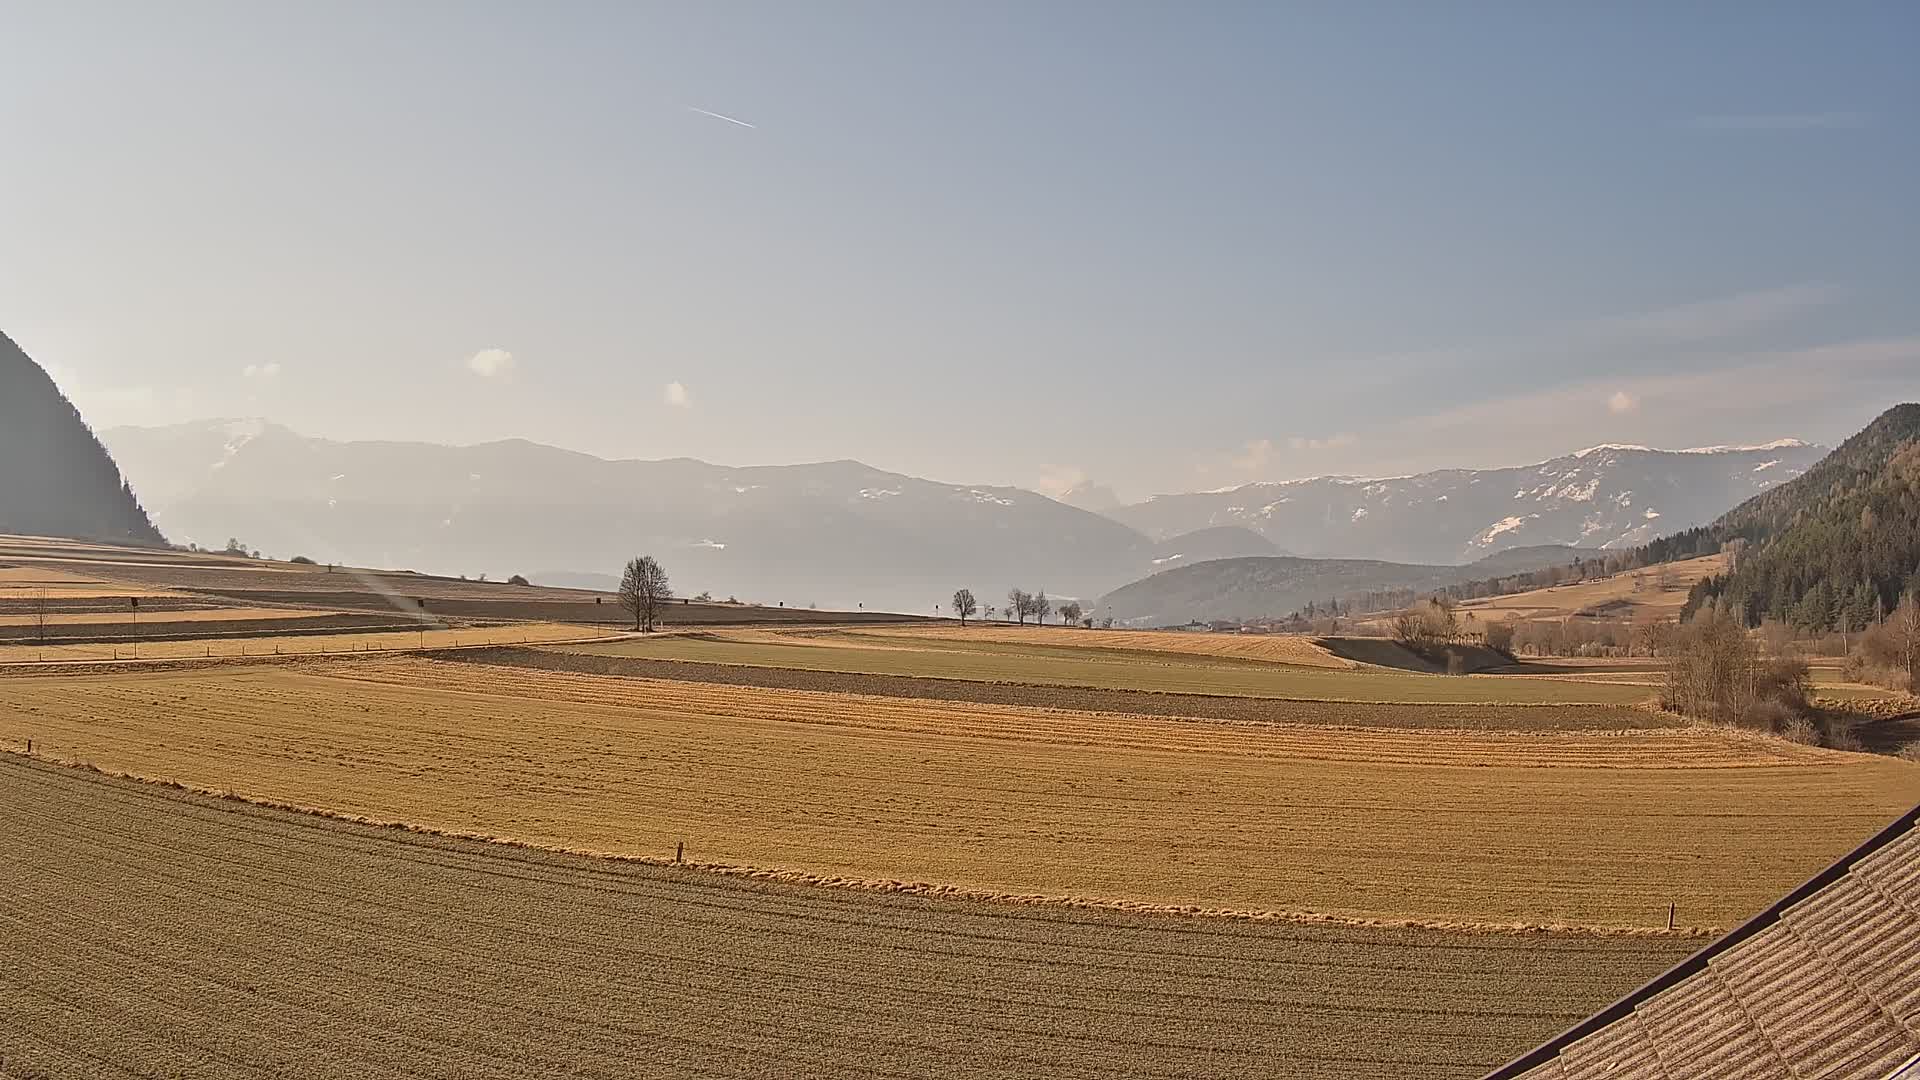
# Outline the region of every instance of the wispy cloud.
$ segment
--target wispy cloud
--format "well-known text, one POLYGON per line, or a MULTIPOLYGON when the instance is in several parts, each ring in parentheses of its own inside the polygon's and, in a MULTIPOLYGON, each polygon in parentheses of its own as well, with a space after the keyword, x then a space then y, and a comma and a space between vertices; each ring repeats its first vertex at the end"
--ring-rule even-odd
POLYGON ((1081 466, 1068 464, 1042 464, 1039 468, 1039 473, 1036 488, 1040 493, 1050 496, 1056 496, 1072 490, 1086 483, 1089 476, 1081 466))
POLYGON ((1714 417, 1746 426, 1759 417, 1804 416, 1818 406, 1882 393, 1912 394, 1913 372, 1920 370, 1920 336, 1835 343, 1811 348, 1750 354, 1725 367, 1638 377, 1584 380, 1548 389, 1482 401, 1408 421, 1397 429, 1409 450, 1438 443, 1462 448, 1525 444, 1547 452, 1580 441, 1603 441, 1634 433, 1687 432, 1714 417))
POLYGON ((467 367, 473 373, 484 378, 502 378, 512 373, 516 363, 513 354, 497 347, 478 351, 467 359, 467 367))
POLYGON ((1779 323, 1838 301, 1843 293, 1835 286, 1819 283, 1805 283, 1749 292, 1601 319, 1584 329, 1591 336, 1606 339, 1622 337, 1683 343, 1705 341, 1734 336, 1756 328, 1779 323))
POLYGON ((690 112, 720 120, 746 128, 755 129, 757 125, 726 115, 690 105, 685 105, 684 108, 690 112))
POLYGON ((663 389, 663 399, 666 404, 672 407, 682 409, 692 409, 692 403, 690 394, 686 386, 677 380, 666 383, 663 389))
POLYGON ((282 366, 277 362, 270 362, 262 364, 248 364, 242 370, 242 377, 251 380, 270 380, 275 378, 282 372, 282 366))
POLYGON ((1357 442, 1357 437, 1349 433, 1344 433, 1321 438, 1312 438, 1298 435, 1290 437, 1287 441, 1287 445, 1294 450, 1319 451, 1349 447, 1357 442))
POLYGON ((1265 469, 1272 461, 1276 447, 1272 439, 1262 438, 1246 441, 1239 452, 1230 458, 1229 463, 1233 469, 1245 473, 1256 473, 1265 469))
POLYGON ((1868 119, 1863 113, 1839 111, 1812 113, 1772 113, 1697 115, 1689 119, 1688 126, 1708 130, 1731 131, 1800 131, 1861 129, 1868 125, 1868 119))

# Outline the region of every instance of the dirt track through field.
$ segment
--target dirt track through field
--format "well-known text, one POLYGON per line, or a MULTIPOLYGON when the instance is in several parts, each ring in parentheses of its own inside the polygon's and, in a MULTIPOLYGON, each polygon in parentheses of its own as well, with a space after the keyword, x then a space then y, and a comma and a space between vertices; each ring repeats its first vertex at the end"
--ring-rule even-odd
POLYGON ((1609 730, 1679 726, 1680 721, 1659 713, 1617 705, 1500 705, 1334 702, 1017 683, 716 663, 591 654, 584 651, 501 647, 435 655, 440 659, 553 671, 665 679, 721 685, 858 694, 928 700, 1259 722, 1488 730, 1542 729, 1563 730, 1609 730))
POLYGON ((34 738, 40 754, 279 803, 572 850, 661 857, 685 840, 690 859, 880 889, 959 887, 974 895, 1431 922, 1645 928, 1663 923, 1671 899, 1684 926, 1730 926, 1811 873, 1920 797, 1920 766, 1695 730, 1600 732, 1476 732, 1231 723, 587 676, 397 658, 272 668, 0 679, 0 743, 34 738))
POLYGON ((574 1077, 989 1078, 1467 1078, 1521 1051, 1679 959, 1694 943, 1671 939, 1452 933, 1265 924, 990 905, 772 884, 372 828, 204 797, 0 754, 0 1076, 25 1080, 130 1076, 384 1080, 574 1077))

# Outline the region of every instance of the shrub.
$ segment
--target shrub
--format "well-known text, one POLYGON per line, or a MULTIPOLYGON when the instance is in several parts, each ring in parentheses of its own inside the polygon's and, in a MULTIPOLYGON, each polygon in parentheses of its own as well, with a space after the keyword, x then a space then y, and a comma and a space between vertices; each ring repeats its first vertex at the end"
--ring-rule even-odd
POLYGON ((1485 642, 1487 647, 1512 659, 1512 649, 1514 644, 1515 630, 1511 623, 1500 621, 1492 621, 1487 624, 1485 632, 1485 642))
POLYGON ((524 586, 529 586, 530 582, 523 575, 515 574, 506 579, 509 585, 524 586))
POLYGON ((1761 664, 1755 678, 1755 696, 1762 701, 1781 701, 1797 710, 1807 708, 1812 688, 1809 666, 1804 659, 1796 656, 1777 656, 1767 660, 1761 664))
POLYGON ((1820 735, 1814 724, 1804 716, 1794 716, 1778 732, 1785 740, 1801 745, 1819 745, 1820 735))
POLYGON ((1900 751, 1898 755, 1901 759, 1914 762, 1920 762, 1920 742, 1905 745, 1900 751))
POLYGON ((1760 700, 1746 707, 1738 716, 1736 721, 1741 727, 1753 730, 1784 735, 1797 723, 1807 725, 1809 744, 1819 741, 1811 723, 1797 710, 1787 703, 1777 700, 1760 700))
POLYGON ((302 555, 295 555, 288 561, 291 563, 305 565, 317 565, 314 559, 302 555))
POLYGON ((1822 738, 1823 744, 1831 749, 1856 752, 1862 751, 1864 747, 1850 722, 1835 719, 1828 722, 1822 738))

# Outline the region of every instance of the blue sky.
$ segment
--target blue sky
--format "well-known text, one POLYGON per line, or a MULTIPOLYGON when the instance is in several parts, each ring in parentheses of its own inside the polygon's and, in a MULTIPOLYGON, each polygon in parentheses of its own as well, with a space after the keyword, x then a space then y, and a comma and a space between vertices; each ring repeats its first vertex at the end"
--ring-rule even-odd
POLYGON ((51 368, 99 426, 257 413, 322 436, 471 442, 517 435, 612 456, 693 456, 736 464, 846 458, 944 479, 1057 487, 1083 476, 1134 496, 1260 479, 1523 462, 1604 440, 1676 446, 1846 435, 1893 401, 1920 396, 1919 9, 1909 4, 1019 4, 18 4, 0 0, 11 56, 0 72, 0 140, 9 156, 0 218, 0 325, 51 368))

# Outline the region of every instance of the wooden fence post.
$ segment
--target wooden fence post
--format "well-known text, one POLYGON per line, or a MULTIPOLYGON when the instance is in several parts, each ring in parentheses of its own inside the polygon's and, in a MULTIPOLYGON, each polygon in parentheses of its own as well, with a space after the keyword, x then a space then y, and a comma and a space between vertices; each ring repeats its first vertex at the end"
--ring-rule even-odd
POLYGON ((1667 929, 1671 932, 1675 927, 1675 923, 1676 903, 1670 902, 1667 929))
POLYGON ((680 864, 684 862, 684 840, 677 843, 676 848, 675 863, 680 864))

